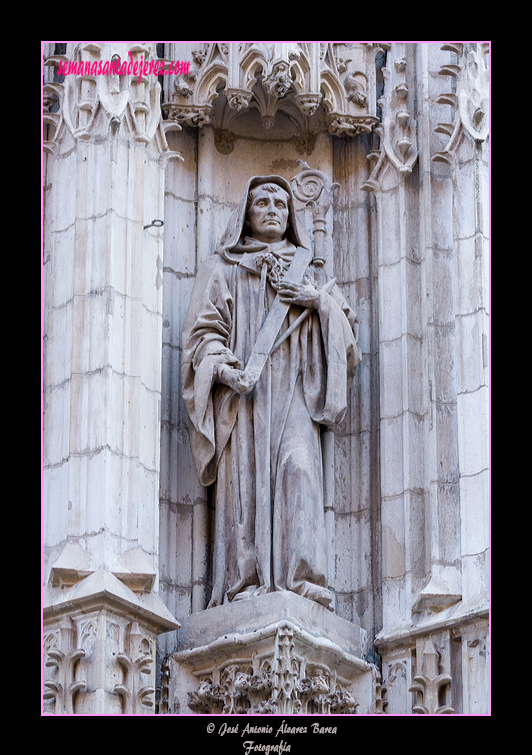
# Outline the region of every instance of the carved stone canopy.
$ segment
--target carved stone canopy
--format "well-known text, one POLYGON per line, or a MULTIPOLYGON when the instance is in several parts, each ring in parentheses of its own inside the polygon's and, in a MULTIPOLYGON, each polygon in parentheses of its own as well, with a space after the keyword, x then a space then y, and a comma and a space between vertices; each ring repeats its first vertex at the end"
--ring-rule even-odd
POLYGON ((292 43, 286 42, 266 43, 253 42, 249 43, 199 43, 193 52, 189 74, 174 78, 163 109, 168 119, 189 126, 213 125, 218 129, 229 130, 237 115, 254 108, 258 109, 263 127, 271 128, 279 111, 283 111, 297 126, 299 133, 315 133, 318 128, 314 116, 321 105, 325 127, 332 134, 353 136, 371 131, 378 119, 376 113, 375 59, 382 47, 372 43, 292 43), (223 108, 214 106, 221 96, 225 99, 223 108))

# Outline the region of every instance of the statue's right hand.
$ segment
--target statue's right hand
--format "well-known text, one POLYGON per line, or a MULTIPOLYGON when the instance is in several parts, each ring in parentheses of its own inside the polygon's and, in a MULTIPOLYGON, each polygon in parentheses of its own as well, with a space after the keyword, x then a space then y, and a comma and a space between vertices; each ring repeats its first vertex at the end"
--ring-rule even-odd
POLYGON ((255 383, 250 383, 244 371, 230 367, 226 364, 221 364, 218 368, 218 378, 220 382, 228 386, 236 393, 240 395, 247 395, 252 389, 255 383))

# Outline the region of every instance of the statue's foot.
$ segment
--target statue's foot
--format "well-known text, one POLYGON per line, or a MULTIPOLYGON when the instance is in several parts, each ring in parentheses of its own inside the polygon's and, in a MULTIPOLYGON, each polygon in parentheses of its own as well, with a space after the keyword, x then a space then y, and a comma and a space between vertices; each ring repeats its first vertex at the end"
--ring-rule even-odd
POLYGON ((254 596, 257 592, 257 585, 251 585, 245 587, 232 598, 232 602, 248 599, 254 596))

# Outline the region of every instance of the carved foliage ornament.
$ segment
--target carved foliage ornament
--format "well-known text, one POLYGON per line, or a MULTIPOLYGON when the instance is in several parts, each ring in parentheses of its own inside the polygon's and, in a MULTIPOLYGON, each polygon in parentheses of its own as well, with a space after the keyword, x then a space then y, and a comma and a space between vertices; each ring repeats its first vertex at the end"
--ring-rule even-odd
MULTIPOLYGON (((102 648, 102 644, 96 642, 96 627, 91 619, 77 623, 65 616, 58 628, 52 629, 45 635, 44 644, 45 669, 50 669, 44 682, 43 700, 50 706, 50 713, 71 715, 75 713, 75 701, 77 694, 89 690, 80 663, 84 659, 93 665, 93 676, 106 668, 103 659, 94 656, 97 647, 102 648)), ((112 692, 122 700, 122 714, 140 714, 153 706, 155 689, 152 685, 154 678, 154 641, 147 637, 137 622, 129 622, 124 633, 125 647, 123 652, 111 653, 116 677, 122 675, 122 681, 114 685, 112 692)), ((110 623, 107 629, 107 643, 114 644, 120 633, 116 624, 110 623)), ((99 683, 105 686, 105 681, 100 678, 99 683)))
POLYGON ((397 43, 393 45, 387 45, 390 64, 382 69, 385 84, 383 97, 379 100, 383 113, 382 123, 374 129, 380 139, 379 148, 368 155, 368 159, 373 163, 370 176, 361 188, 366 191, 375 191, 379 189, 381 172, 386 164, 391 164, 402 179, 411 173, 418 156, 417 143, 417 124, 412 115, 413 108, 412 97, 408 81, 412 66, 407 54, 407 47, 405 43, 397 43))
MULTIPOLYGON (((464 131, 478 143, 487 139, 489 127, 489 71, 487 65, 489 45, 484 43, 446 43, 440 49, 453 53, 453 61, 443 65, 438 73, 450 79, 450 91, 439 96, 436 102, 453 106, 454 112, 454 121, 437 124, 436 132, 446 134, 449 138, 445 148, 431 157, 433 161, 451 163, 454 159, 454 152, 464 131)), ((396 43, 387 47, 391 64, 383 70, 385 84, 384 97, 380 100, 383 110, 383 122, 374 129, 380 138, 380 147, 367 155, 372 164, 370 176, 361 188, 367 191, 379 190, 379 181, 385 165, 391 163, 403 178, 411 172, 417 158, 416 124, 411 115, 412 111, 407 75, 410 65, 405 44, 396 43)))
POLYGON ((85 657, 87 651, 76 646, 76 629, 73 622, 69 618, 65 618, 58 629, 44 636, 45 666, 53 671, 49 678, 44 681, 44 689, 43 699, 54 703, 54 713, 59 714, 65 714, 69 715, 74 713, 74 700, 77 693, 86 688, 86 681, 77 678, 76 670, 80 660, 85 657))
POLYGON ((126 636, 127 651, 117 654, 117 661, 123 671, 123 682, 114 686, 114 692, 122 698, 123 713, 136 714, 143 712, 143 706, 152 707, 155 688, 150 684, 153 674, 153 651, 149 640, 143 635, 137 622, 133 622, 128 625, 126 636))
POLYGON ((432 640, 428 639, 424 644, 422 656, 422 671, 414 675, 412 684, 408 690, 416 693, 416 702, 412 709, 414 714, 454 714, 454 708, 445 703, 445 693, 452 681, 451 675, 441 670, 441 656, 438 652, 432 640))
POLYGON ((452 163, 454 159, 454 151, 460 140, 460 135, 465 130, 477 143, 487 140, 489 129, 489 71, 487 66, 489 45, 485 43, 450 43, 442 46, 441 50, 447 50, 454 54, 452 59, 457 61, 442 66, 439 72, 440 76, 449 77, 450 88, 455 90, 443 94, 437 99, 438 103, 451 105, 454 110, 454 119, 452 123, 439 123, 434 131, 448 135, 449 139, 444 149, 432 157, 432 161, 452 163))
POLYGON ((278 626, 273 653, 261 655, 255 654, 249 659, 225 662, 200 678, 197 691, 188 694, 188 707, 198 714, 304 714, 308 713, 323 714, 355 714, 358 706, 350 690, 349 683, 324 664, 308 663, 295 652, 293 627, 287 622, 278 626))

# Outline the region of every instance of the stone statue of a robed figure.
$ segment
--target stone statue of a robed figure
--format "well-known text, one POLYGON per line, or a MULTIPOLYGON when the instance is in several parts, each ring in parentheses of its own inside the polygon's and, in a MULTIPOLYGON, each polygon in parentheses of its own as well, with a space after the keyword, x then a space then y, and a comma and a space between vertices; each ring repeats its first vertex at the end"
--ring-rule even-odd
POLYGON ((327 552, 324 517, 321 426, 335 426, 344 416, 355 367, 360 360, 356 317, 333 280, 320 285, 309 244, 303 244, 296 218, 290 184, 278 175, 249 178, 238 207, 233 213, 218 247, 199 269, 183 329, 182 383, 184 400, 189 416, 191 446, 198 479, 205 487, 214 484, 215 522, 213 585, 210 607, 278 590, 289 590, 328 607, 332 599, 326 580, 327 552))

